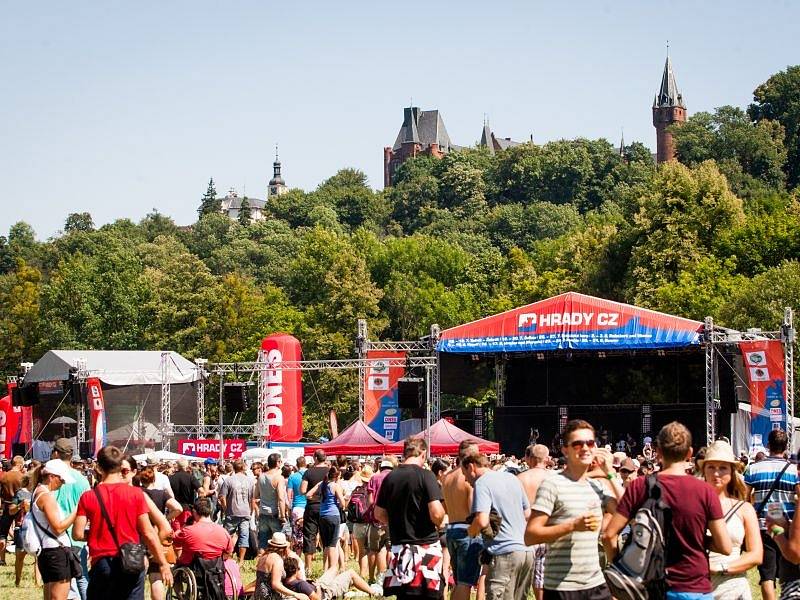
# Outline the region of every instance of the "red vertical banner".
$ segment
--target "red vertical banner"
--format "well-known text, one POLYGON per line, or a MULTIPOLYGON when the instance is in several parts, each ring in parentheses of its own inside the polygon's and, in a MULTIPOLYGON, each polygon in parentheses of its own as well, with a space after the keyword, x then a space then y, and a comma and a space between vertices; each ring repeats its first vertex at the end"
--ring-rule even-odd
POLYGON ((100 449, 106 445, 107 424, 105 412, 104 399, 101 384, 98 378, 93 377, 88 379, 86 384, 87 396, 87 400, 90 411, 90 426, 91 438, 93 442, 93 452, 95 456, 100 449))
POLYGON ((261 347, 268 367, 258 375, 262 378, 263 395, 259 399, 259 415, 265 415, 265 424, 267 428, 267 439, 271 441, 283 441, 292 442, 299 441, 303 434, 302 417, 302 374, 299 369, 285 370, 280 368, 282 364, 296 362, 302 360, 302 352, 300 342, 289 334, 273 334, 263 339, 261 347))
POLYGON ((751 407, 751 446, 766 446, 768 434, 774 429, 787 430, 786 382, 783 345, 780 340, 740 341, 739 346, 743 358, 745 379, 747 381, 751 407))
POLYGON ((12 405, 12 390, 16 387, 16 383, 8 383, 8 394, 0 399, 0 457, 11 459, 13 456, 13 444, 21 442, 22 412, 22 407, 12 405))
POLYGON ((364 388, 364 420, 367 425, 381 435, 394 442, 398 439, 400 412, 398 404, 398 381, 405 373, 405 367, 389 367, 389 359, 405 359, 406 352, 368 350, 367 357, 372 363, 366 369, 364 388))

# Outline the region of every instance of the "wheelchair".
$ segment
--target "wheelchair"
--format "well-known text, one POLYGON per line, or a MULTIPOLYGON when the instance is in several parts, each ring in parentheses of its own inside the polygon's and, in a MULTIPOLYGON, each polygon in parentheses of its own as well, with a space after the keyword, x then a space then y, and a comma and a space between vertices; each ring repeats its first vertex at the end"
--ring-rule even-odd
POLYGON ((173 568, 173 584, 167 591, 167 600, 226 600, 225 585, 226 581, 230 581, 233 595, 226 597, 234 600, 238 600, 238 591, 232 577, 224 567, 224 562, 221 556, 215 559, 204 559, 196 556, 188 566, 178 566, 173 568))

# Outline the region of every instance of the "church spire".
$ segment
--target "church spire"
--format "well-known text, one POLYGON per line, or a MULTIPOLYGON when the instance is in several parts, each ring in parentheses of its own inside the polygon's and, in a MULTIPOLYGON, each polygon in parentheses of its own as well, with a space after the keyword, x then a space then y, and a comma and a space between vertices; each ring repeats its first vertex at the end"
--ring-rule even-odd
POLYGON ((669 52, 667 54, 660 87, 654 99, 654 108, 667 107, 678 107, 685 108, 682 97, 677 86, 669 52))
POLYGON ((281 164, 278 152, 278 146, 276 143, 275 150, 275 160, 273 164, 273 178, 269 181, 268 196, 273 196, 280 195, 286 192, 287 188, 284 180, 281 174, 281 164))

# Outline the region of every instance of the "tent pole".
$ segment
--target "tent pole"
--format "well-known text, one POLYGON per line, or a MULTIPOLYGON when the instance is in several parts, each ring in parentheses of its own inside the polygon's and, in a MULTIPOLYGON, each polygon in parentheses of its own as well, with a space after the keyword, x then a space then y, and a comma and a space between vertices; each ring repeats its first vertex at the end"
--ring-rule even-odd
POLYGON ((221 464, 224 459, 224 441, 223 408, 224 377, 224 373, 220 373, 219 390, 219 436, 220 440, 219 453, 219 460, 221 464))
POLYGON ((706 317, 704 323, 705 353, 705 387, 706 431, 706 445, 710 445, 714 440, 716 435, 715 402, 715 392, 714 388, 715 380, 715 363, 713 337, 713 321, 712 317, 706 317))
POLYGON ((426 374, 425 380, 426 382, 426 422, 427 420, 426 429, 426 443, 428 447, 428 456, 432 456, 431 439, 431 429, 432 423, 431 416, 431 374, 432 370, 430 366, 425 366, 426 374))

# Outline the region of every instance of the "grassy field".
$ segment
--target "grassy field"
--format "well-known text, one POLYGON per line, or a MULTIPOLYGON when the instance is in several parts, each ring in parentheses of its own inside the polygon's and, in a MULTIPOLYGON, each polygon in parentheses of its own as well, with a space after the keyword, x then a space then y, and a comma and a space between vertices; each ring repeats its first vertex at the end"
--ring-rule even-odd
MULTIPOLYGON (((33 557, 26 556, 22 582, 19 588, 14 588, 14 554, 7 554, 8 565, 0 568, 0 600, 42 600, 42 590, 34 585, 33 574, 33 557)), ((242 569, 242 579, 245 584, 255 579, 255 560, 247 561, 242 569)), ((748 574, 753 592, 754 600, 760 600, 761 596, 758 584, 758 574, 754 568, 748 574)), ((317 561, 312 569, 311 575, 319 574, 321 570, 321 561, 317 561)), ((146 593, 145 599, 149 600, 149 593, 146 593)))

